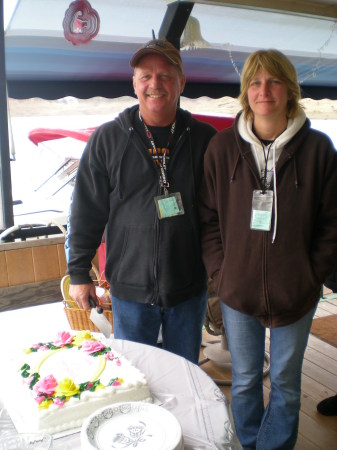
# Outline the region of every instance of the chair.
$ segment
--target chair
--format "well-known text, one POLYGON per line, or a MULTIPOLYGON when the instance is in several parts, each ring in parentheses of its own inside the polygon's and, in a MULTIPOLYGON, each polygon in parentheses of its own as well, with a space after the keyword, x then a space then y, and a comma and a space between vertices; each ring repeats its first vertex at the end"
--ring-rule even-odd
MULTIPOLYGON (((206 358, 198 362, 200 366, 210 361, 212 361, 219 366, 225 369, 231 368, 231 356, 229 351, 225 328, 223 322, 220 304, 220 298, 216 294, 215 287, 213 281, 209 279, 208 288, 208 295, 207 310, 204 325, 208 333, 213 336, 221 336, 220 340, 205 342, 201 343, 204 348, 203 352, 206 358)), ((270 367, 270 360, 269 356, 265 351, 265 364, 263 373, 265 377, 269 373, 270 367)), ((214 382, 218 385, 223 386, 229 386, 232 384, 232 380, 221 379, 213 378, 214 382)))

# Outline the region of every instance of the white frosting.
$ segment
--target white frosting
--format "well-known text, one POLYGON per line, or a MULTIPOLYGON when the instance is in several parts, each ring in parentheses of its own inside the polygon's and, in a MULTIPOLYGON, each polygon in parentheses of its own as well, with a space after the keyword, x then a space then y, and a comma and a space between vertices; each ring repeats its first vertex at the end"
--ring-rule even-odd
POLYGON ((29 388, 29 377, 23 382, 24 392, 20 400, 20 408, 24 411, 27 418, 27 425, 30 431, 56 433, 81 426, 84 419, 98 409, 117 402, 136 401, 152 401, 150 392, 144 374, 134 366, 125 358, 112 349, 113 357, 107 360, 105 355, 91 356, 75 346, 70 348, 64 347, 58 350, 40 350, 27 354, 23 362, 29 365, 29 376, 36 372, 40 375, 39 381, 51 375, 59 382, 67 378, 71 379, 77 386, 81 383, 100 381, 100 386, 93 391, 85 390, 80 393, 80 398, 73 396, 68 397, 66 402, 61 406, 50 401, 48 408, 39 408, 39 404, 36 400, 37 394, 34 389, 29 388), (110 380, 118 378, 120 385, 109 385, 110 380))

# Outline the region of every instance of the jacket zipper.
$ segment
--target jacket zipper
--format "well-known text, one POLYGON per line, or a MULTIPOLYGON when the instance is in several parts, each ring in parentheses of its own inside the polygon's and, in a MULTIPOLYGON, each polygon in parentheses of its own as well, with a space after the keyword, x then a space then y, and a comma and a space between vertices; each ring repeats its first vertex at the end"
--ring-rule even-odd
MULTIPOLYGON (((158 273, 158 265, 159 243, 159 234, 160 232, 159 219, 156 213, 155 218, 155 224, 154 231, 155 229, 154 240, 154 257, 153 266, 154 286, 154 290, 153 297, 151 302, 151 306, 154 306, 158 301, 159 286, 158 273)), ((157 195, 161 195, 160 178, 160 170, 152 158, 153 163, 156 167, 158 174, 157 178, 158 180, 157 195)))
MULTIPOLYGON (((155 225, 154 248, 154 259, 153 266, 154 286, 154 290, 152 300, 150 304, 152 307, 157 303, 159 290, 158 270, 159 238, 160 231, 159 222, 157 215, 155 217, 155 225)), ((157 195, 161 195, 160 178, 160 171, 157 165, 149 154, 145 145, 144 145, 147 154, 151 159, 156 169, 157 173, 158 182, 157 195)), ((178 138, 174 148, 177 148, 185 133, 185 132, 189 130, 188 126, 181 134, 178 138)))
MULTIPOLYGON (((152 299, 150 303, 151 306, 154 306, 158 297, 159 288, 158 287, 159 283, 158 282, 158 258, 159 236, 159 220, 156 214, 155 218, 154 249, 153 271, 154 283, 154 289, 152 299)), ((151 160, 157 174, 157 195, 160 195, 160 172, 157 165, 149 153, 147 148, 136 132, 134 135, 138 141, 145 150, 144 154, 145 158, 151 160)))
MULTIPOLYGON (((267 320, 270 327, 272 320, 271 313, 270 304, 267 286, 267 245, 268 233, 264 231, 263 242, 263 263, 262 261, 263 267, 263 291, 265 299, 266 308, 267 316, 267 320)), ((253 169, 243 153, 242 158, 246 161, 250 168, 253 175, 256 180, 258 187, 261 191, 263 188, 260 179, 256 176, 255 165, 253 169)))
MULTIPOLYGON (((155 221, 155 244, 154 265, 153 270, 155 286, 154 284, 154 291, 153 298, 151 304, 153 306, 155 305, 158 298, 159 289, 158 270, 158 262, 159 246, 159 242, 160 228, 159 219, 156 214, 155 221)), ((178 138, 174 147, 176 152, 178 147, 187 129, 188 132, 189 127, 184 130, 178 138)), ((160 172, 155 162, 153 161, 157 169, 158 173, 158 184, 157 195, 161 195, 160 180, 160 172)), ((174 153, 172 150, 172 156, 174 153)))
POLYGON ((155 239, 154 246, 154 263, 153 267, 154 283, 154 290, 153 297, 151 302, 151 306, 155 305, 158 298, 159 287, 158 276, 158 262, 159 234, 159 221, 157 217, 156 216, 155 223, 155 232, 154 241, 155 239))
POLYGON ((263 242, 263 289, 265 297, 266 308, 267 314, 267 319, 269 326, 270 328, 271 326, 272 319, 271 316, 270 304, 267 285, 267 245, 268 233, 264 231, 263 242))

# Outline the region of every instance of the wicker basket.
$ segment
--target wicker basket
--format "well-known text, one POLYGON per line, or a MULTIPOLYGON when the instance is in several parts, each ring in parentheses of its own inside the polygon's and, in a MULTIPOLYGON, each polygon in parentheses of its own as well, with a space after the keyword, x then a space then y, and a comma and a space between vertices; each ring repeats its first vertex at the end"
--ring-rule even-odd
MULTIPOLYGON (((63 302, 65 307, 64 308, 67 318, 71 328, 75 330, 87 330, 99 332, 96 326, 91 322, 90 317, 90 310, 85 310, 77 308, 71 308, 67 307, 67 303, 63 302)), ((103 313, 108 319, 112 325, 112 311, 108 310, 104 310, 103 313)))
MULTIPOLYGON (((90 319, 90 310, 80 309, 75 301, 70 297, 69 292, 70 278, 68 274, 62 278, 60 285, 63 299, 64 309, 69 323, 71 328, 75 330, 87 330, 99 332, 97 328, 90 319)), ((111 324, 113 324, 111 306, 111 301, 110 304, 102 304, 103 308, 103 313, 107 318, 111 324)), ((99 279, 99 275, 97 270, 93 264, 93 270, 96 276, 97 280, 95 280, 100 286, 99 279)))

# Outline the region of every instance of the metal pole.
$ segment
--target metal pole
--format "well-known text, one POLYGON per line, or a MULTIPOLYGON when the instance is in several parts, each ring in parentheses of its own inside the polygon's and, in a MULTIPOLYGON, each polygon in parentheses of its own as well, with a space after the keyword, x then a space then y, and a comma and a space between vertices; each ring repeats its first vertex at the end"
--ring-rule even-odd
POLYGON ((0 0, 0 230, 3 230, 14 225, 13 212, 12 186, 11 179, 10 156, 8 128, 7 92, 5 56, 4 16, 4 9, 3 0, 0 0))

